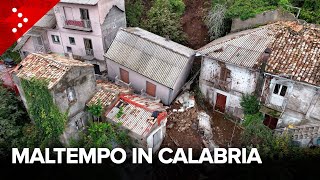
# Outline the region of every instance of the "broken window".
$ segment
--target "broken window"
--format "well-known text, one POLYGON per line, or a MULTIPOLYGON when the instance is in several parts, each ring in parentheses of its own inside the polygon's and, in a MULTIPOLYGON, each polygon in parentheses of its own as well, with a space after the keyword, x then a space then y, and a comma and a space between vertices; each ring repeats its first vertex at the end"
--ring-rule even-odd
POLYGON ((287 91, 287 86, 278 84, 276 84, 274 89, 273 93, 281 96, 285 96, 287 91))
POLYGON ((227 69, 225 65, 223 66, 221 66, 220 79, 220 80, 224 81, 228 81, 226 80, 231 77, 231 71, 228 69, 227 69))
POLYGON ((84 129, 84 126, 82 118, 81 118, 77 120, 76 119, 75 124, 77 129, 79 130, 84 129))
POLYGON ((67 89, 67 94, 69 103, 71 103, 76 102, 77 98, 76 100, 76 95, 75 91, 73 87, 71 87, 67 89))

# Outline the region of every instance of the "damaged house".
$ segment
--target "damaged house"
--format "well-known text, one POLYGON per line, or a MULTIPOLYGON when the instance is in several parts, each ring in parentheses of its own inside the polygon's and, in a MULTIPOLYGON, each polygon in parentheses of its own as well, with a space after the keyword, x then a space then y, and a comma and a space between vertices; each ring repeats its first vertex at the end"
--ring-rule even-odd
POLYGON ((319 92, 320 74, 320 30, 313 25, 309 24, 300 24, 297 22, 280 22, 232 34, 214 41, 202 48, 198 52, 202 57, 202 66, 200 80, 200 87, 203 94, 207 97, 217 110, 229 113, 240 118, 242 117, 241 108, 239 102, 243 94, 250 94, 254 93, 259 96, 264 105, 261 110, 265 115, 265 124, 273 129, 277 127, 285 127, 289 125, 314 124, 319 124, 320 116, 320 96, 319 92))
POLYGON ((28 80, 32 78, 47 80, 49 83, 47 88, 52 95, 54 103, 58 106, 59 110, 63 113, 68 111, 68 121, 62 139, 66 144, 70 138, 77 134, 78 130, 82 130, 86 124, 88 116, 85 111, 86 103, 93 95, 96 89, 96 85, 93 65, 70 59, 66 59, 57 55, 50 55, 30 54, 15 68, 14 80, 20 93, 22 101, 28 110, 28 108, 24 92, 21 83, 21 79, 25 79, 28 80))
POLYGON ((94 65, 95 71, 98 74, 106 70, 106 64, 103 55, 109 47, 120 27, 126 27, 124 0, 60 0, 60 2, 31 28, 20 40, 14 50, 19 51, 22 59, 26 57, 30 53, 44 53, 42 54, 54 53, 66 56, 72 56, 74 59, 81 60, 94 65))
POLYGON ((151 99, 137 95, 133 94, 131 89, 123 87, 118 86, 109 82, 101 82, 96 85, 98 89, 95 95, 91 98, 87 104, 87 106, 94 104, 101 103, 103 107, 103 115, 102 120, 115 124, 120 123, 122 128, 128 131, 128 135, 133 139, 133 143, 136 147, 147 148, 153 148, 153 152, 155 152, 159 149, 164 138, 166 130, 167 114, 163 104, 151 99))
POLYGON ((119 84, 133 87, 137 93, 156 99, 160 99, 165 105, 170 105, 179 93, 189 74, 193 63, 194 55, 194 50, 174 42, 166 38, 161 37, 152 33, 139 28, 129 28, 125 29, 120 29, 109 49, 105 55, 107 63, 108 73, 108 78, 119 84))

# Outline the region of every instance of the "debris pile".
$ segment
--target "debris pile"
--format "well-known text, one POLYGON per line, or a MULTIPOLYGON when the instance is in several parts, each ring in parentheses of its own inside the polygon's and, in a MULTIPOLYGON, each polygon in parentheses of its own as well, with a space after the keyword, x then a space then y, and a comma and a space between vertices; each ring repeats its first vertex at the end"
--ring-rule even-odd
POLYGON ((180 105, 180 108, 178 109, 173 109, 173 112, 183 112, 191 108, 195 107, 195 100, 194 95, 191 95, 190 92, 186 92, 184 93, 178 97, 175 103, 180 105))

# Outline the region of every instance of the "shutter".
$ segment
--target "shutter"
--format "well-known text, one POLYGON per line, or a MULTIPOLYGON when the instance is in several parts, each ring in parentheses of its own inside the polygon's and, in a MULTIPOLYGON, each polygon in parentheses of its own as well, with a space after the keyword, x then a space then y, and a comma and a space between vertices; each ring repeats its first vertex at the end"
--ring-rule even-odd
POLYGON ((146 84, 146 91, 148 95, 155 97, 156 95, 156 85, 153 84, 147 81, 146 84))

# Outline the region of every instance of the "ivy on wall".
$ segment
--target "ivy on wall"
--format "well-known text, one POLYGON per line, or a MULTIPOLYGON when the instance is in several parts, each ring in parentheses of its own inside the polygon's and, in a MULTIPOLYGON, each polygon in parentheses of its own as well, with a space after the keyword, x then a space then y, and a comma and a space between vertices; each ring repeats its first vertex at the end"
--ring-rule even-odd
POLYGON ((28 109, 29 114, 32 120, 34 120, 37 134, 40 139, 41 144, 39 145, 42 147, 46 147, 57 144, 59 141, 59 136, 64 132, 65 123, 67 120, 67 113, 61 113, 58 107, 54 102, 51 94, 47 87, 48 87, 48 83, 46 81, 33 78, 29 80, 22 79, 21 84, 24 91, 28 109))

